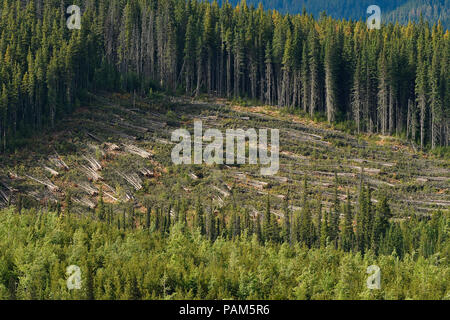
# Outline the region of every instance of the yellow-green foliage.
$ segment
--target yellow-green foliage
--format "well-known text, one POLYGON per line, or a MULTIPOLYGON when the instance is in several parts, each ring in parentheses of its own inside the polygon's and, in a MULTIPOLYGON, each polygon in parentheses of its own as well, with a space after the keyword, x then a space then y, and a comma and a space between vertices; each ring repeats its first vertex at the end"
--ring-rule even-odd
POLYGON ((120 231, 114 226, 87 218, 67 217, 45 212, 23 211, 20 215, 12 209, 0 211, 0 299, 7 299, 183 299, 441 299, 450 298, 450 270, 448 262, 437 254, 429 258, 415 257, 407 254, 402 260, 394 255, 377 257, 370 252, 364 255, 340 251, 333 248, 307 249, 297 245, 292 247, 287 244, 259 243, 255 236, 251 238, 244 235, 233 240, 218 239, 212 243, 197 232, 186 231, 180 223, 173 225, 170 233, 164 237, 159 233, 144 229, 120 231), (70 265, 79 265, 82 273, 82 289, 68 291, 66 284, 66 268, 70 265), (373 263, 381 268, 381 290, 369 290, 366 286, 366 268, 373 263))

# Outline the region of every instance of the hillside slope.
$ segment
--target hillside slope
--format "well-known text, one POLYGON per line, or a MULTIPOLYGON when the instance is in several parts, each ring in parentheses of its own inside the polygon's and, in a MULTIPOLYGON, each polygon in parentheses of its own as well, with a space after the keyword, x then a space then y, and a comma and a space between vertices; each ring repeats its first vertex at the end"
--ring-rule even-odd
MULTIPOLYGON (((448 28, 449 24, 450 8, 449 0, 381 0, 375 2, 371 0, 301 0, 297 1, 281 0, 247 0, 247 4, 256 6, 261 2, 266 9, 275 9, 281 12, 294 14, 302 12, 304 7, 308 13, 312 13, 315 17, 319 17, 321 13, 325 11, 328 15, 338 19, 365 19, 367 16, 366 11, 367 7, 373 4, 380 6, 382 13, 382 19, 387 22, 394 22, 407 23, 409 20, 414 21, 419 21, 421 13, 424 19, 432 24, 440 20, 444 27, 448 28)), ((240 0, 232 0, 228 1, 234 5, 241 3, 240 0)))
POLYGON ((355 136, 333 129, 329 125, 282 113, 279 109, 261 106, 245 107, 221 100, 199 101, 165 97, 156 100, 140 99, 134 100, 129 95, 91 95, 92 105, 81 109, 61 123, 56 133, 39 136, 23 150, 11 155, 0 155, 0 206, 6 206, 8 202, 30 207, 56 202, 63 203, 65 197, 70 192, 75 210, 81 213, 97 206, 99 189, 103 191, 105 201, 117 204, 129 203, 140 209, 150 199, 156 203, 168 203, 181 198, 192 199, 210 197, 219 208, 230 202, 231 190, 235 185, 237 202, 255 214, 264 210, 266 195, 271 194, 274 212, 280 216, 283 199, 290 189, 292 210, 301 210, 304 176, 308 177, 310 199, 316 199, 320 194, 324 208, 330 208, 333 202, 336 171, 338 179, 338 197, 345 201, 347 189, 355 206, 360 182, 361 167, 364 167, 363 181, 373 189, 373 200, 381 192, 388 194, 395 216, 401 216, 416 213, 428 214, 437 209, 448 209, 450 205, 449 173, 449 159, 436 159, 427 154, 417 153, 409 146, 394 138, 382 136, 355 136), (261 176, 259 166, 253 165, 216 166, 198 165, 174 166, 170 157, 173 144, 170 140, 172 130, 184 127, 192 132, 194 119, 203 121, 203 129, 216 128, 224 132, 228 128, 272 128, 280 130, 280 171, 274 176, 261 176))

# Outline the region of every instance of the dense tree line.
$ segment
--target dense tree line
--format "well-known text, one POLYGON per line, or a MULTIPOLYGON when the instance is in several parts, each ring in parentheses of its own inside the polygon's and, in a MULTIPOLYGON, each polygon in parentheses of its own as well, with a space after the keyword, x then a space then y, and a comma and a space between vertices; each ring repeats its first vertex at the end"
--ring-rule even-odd
POLYGON ((400 23, 407 23, 410 21, 419 21, 421 17, 429 21, 435 21, 433 22, 441 21, 443 26, 448 29, 450 25, 450 0, 435 0, 431 1, 427 0, 410 0, 391 11, 387 13, 386 18, 389 21, 397 21, 400 23))
POLYGON ((2 0, 0 20, 0 128, 2 149, 12 146, 17 139, 30 131, 53 125, 56 120, 84 101, 87 90, 124 90, 145 94, 151 89, 161 88, 193 95, 205 93, 232 98, 246 97, 270 104, 295 108, 311 115, 324 114, 329 122, 350 121, 358 131, 403 135, 425 147, 447 146, 449 141, 450 77, 448 73, 450 45, 449 33, 439 24, 431 27, 423 21, 405 26, 389 24, 378 30, 368 30, 364 22, 337 21, 323 15, 317 20, 305 13, 301 15, 283 15, 276 11, 264 11, 262 7, 248 7, 244 1, 237 8, 226 2, 221 8, 217 3, 177 0, 80 1, 82 12, 81 30, 69 30, 66 26, 66 1, 22 1, 2 0))
MULTIPOLYGON (((444 258, 450 255, 449 214, 439 211, 429 216, 411 214, 406 217, 401 217, 392 213, 386 196, 381 191, 375 201, 369 187, 361 183, 357 199, 352 199, 348 191, 344 203, 338 197, 338 182, 336 176, 336 181, 333 201, 329 209, 324 209, 321 197, 311 199, 311 193, 305 176, 301 200, 301 210, 293 210, 290 191, 285 197, 280 207, 275 207, 268 194, 263 210, 252 212, 236 199, 236 190, 232 190, 233 197, 225 206, 219 207, 214 205, 212 199, 198 197, 195 201, 185 198, 174 197, 163 204, 155 200, 145 199, 146 212, 138 211, 132 203, 119 205, 105 204, 101 190, 96 208, 89 215, 95 219, 116 227, 120 230, 146 229, 164 236, 169 234, 171 227, 179 222, 184 230, 197 231, 208 240, 214 241, 220 238, 231 240, 244 236, 255 236, 259 243, 271 242, 280 244, 285 243, 310 248, 325 248, 330 246, 343 251, 363 254, 369 252, 375 255, 395 255, 401 258, 408 254, 415 254, 427 258, 437 254, 444 258)), ((49 209, 59 215, 71 216, 76 214, 72 207, 70 192, 63 203, 49 203, 49 209)), ((20 214, 25 204, 20 198, 15 209, 20 214)))
MULTIPOLYGON (((340 248, 335 247, 336 228, 331 224, 335 213, 325 213, 321 223, 318 217, 311 218, 307 208, 290 222, 300 227, 281 226, 273 216, 265 215, 262 222, 258 219, 255 231, 245 225, 252 224, 244 212, 239 211, 221 226, 220 218, 215 228, 207 207, 197 204, 195 209, 186 209, 183 204, 173 209, 159 207, 149 208, 149 215, 129 210, 125 213, 111 212, 107 206, 98 208, 97 214, 102 213, 96 220, 87 214, 80 216, 70 211, 56 208, 52 211, 12 208, 0 211, 0 299, 441 299, 449 297, 449 217, 438 212, 428 221, 413 217, 409 220, 388 222, 379 214, 387 204, 380 202, 376 207, 377 214, 361 217, 364 221, 360 228, 367 229, 369 224, 376 226, 368 233, 364 230, 353 232, 347 217, 348 207, 343 209, 346 216, 340 234, 344 239, 338 241, 340 248), (81 290, 68 290, 66 283, 66 267, 76 264, 81 270, 81 290), (381 290, 370 290, 366 288, 367 267, 374 264, 381 268, 381 290), (345 252, 357 243, 372 248, 363 253, 345 252), (386 239, 380 249, 370 244, 378 237, 386 239), (289 235, 288 229, 297 231, 299 235, 289 235), (376 255, 374 250, 389 253, 376 255)), ((361 211, 372 210, 369 206, 361 211)))
MULTIPOLYGON (((284 13, 296 14, 301 13, 305 10, 318 18, 323 11, 337 20, 343 18, 357 20, 367 18, 366 10, 371 5, 376 4, 381 8, 382 16, 382 20, 388 22, 398 22, 406 24, 410 21, 419 21, 421 16, 428 21, 435 23, 441 21, 444 27, 448 28, 449 24, 449 11, 450 6, 448 0, 379 0, 375 2, 370 0, 298 0, 294 1, 288 0, 248 0, 247 3, 256 7, 261 2, 266 9, 274 9, 284 13)), ((235 5, 239 4, 240 0, 230 0, 231 5, 235 5)), ((219 1, 220 4, 226 1, 219 1)))

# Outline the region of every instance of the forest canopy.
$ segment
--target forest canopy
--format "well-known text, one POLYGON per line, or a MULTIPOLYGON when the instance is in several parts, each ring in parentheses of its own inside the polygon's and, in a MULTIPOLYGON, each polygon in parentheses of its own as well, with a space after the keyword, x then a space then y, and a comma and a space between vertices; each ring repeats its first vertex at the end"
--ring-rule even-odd
MULTIPOLYGON (((317 17, 323 12, 331 16, 336 19, 341 19, 366 20, 366 9, 371 5, 377 4, 381 9, 382 15, 382 20, 386 22, 398 22, 402 24, 406 24, 410 21, 419 21, 421 16, 432 24, 441 21, 444 27, 448 29, 449 23, 449 11, 450 5, 448 0, 379 0, 375 2, 371 0, 271 0, 247 0, 247 4, 257 7, 260 2, 267 9, 274 9, 284 13, 297 14, 305 11, 317 17)), ((229 1, 233 6, 239 4, 240 0, 231 0, 229 1)), ((226 1, 219 0, 220 4, 226 1)))
MULTIPOLYGON (((147 228, 129 229, 93 220, 89 217, 60 216, 56 213, 49 212, 23 211, 19 216, 13 209, 0 211, 0 299, 270 299, 449 299, 450 269, 444 257, 437 255, 426 259, 413 253, 400 258, 396 255, 384 255, 377 257, 371 252, 362 255, 337 250, 332 246, 308 249, 300 244, 293 245, 268 242, 262 245, 255 236, 246 235, 229 241, 220 236, 213 243, 201 235, 200 229, 188 231, 182 222, 176 222, 165 233, 155 228, 154 222, 147 228), (366 285, 366 268, 374 263, 382 269, 381 290, 369 290, 366 285), (65 269, 70 265, 80 266, 82 286, 81 290, 67 290, 65 269)), ((409 226, 405 225, 401 229, 403 234, 409 226)))
POLYGON ((80 1, 82 20, 80 31, 66 28, 66 8, 61 1, 24 1, 1 0, 0 41, 0 112, 1 150, 12 149, 20 138, 35 130, 53 126, 56 121, 79 106, 88 93, 98 90, 125 91, 147 94, 149 89, 162 89, 189 95, 211 94, 216 96, 255 99, 267 104, 298 109, 313 117, 323 114, 330 123, 346 122, 358 132, 393 134, 404 137, 424 148, 448 146, 449 136, 450 77, 448 72, 450 45, 449 32, 440 24, 431 25, 423 20, 405 25, 384 24, 380 30, 368 30, 365 22, 337 21, 325 15, 315 18, 308 14, 292 15, 247 6, 245 2, 235 7, 226 2, 221 8, 217 3, 177 0, 80 1))

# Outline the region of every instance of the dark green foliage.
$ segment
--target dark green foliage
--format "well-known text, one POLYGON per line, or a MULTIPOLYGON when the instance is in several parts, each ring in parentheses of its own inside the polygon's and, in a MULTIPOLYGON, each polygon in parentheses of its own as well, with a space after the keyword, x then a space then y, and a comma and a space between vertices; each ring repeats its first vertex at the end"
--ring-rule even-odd
MULTIPOLYGON (((404 135, 423 147, 437 148, 448 145, 449 83, 449 36, 441 24, 430 26, 422 21, 404 26, 385 24, 381 30, 368 31, 364 21, 336 21, 322 14, 318 20, 305 13, 301 15, 283 15, 278 12, 264 12, 262 8, 248 7, 244 1, 237 9, 225 4, 221 7, 214 3, 179 0, 115 1, 79 2, 83 13, 81 30, 68 30, 60 2, 35 0, 26 3, 2 0, 0 5, 2 9, 0 51, 0 150, 13 149, 34 131, 54 127, 56 121, 90 99, 90 93, 101 90, 124 91, 143 96, 159 88, 171 92, 183 90, 187 95, 213 94, 217 96, 258 99, 265 103, 302 110, 313 118, 324 115, 330 123, 355 121, 347 126, 361 131, 404 135)), ((351 8, 365 14, 366 5, 347 0, 343 5, 340 0, 336 8, 351 8)), ((391 6, 385 1, 384 10, 391 6)))

